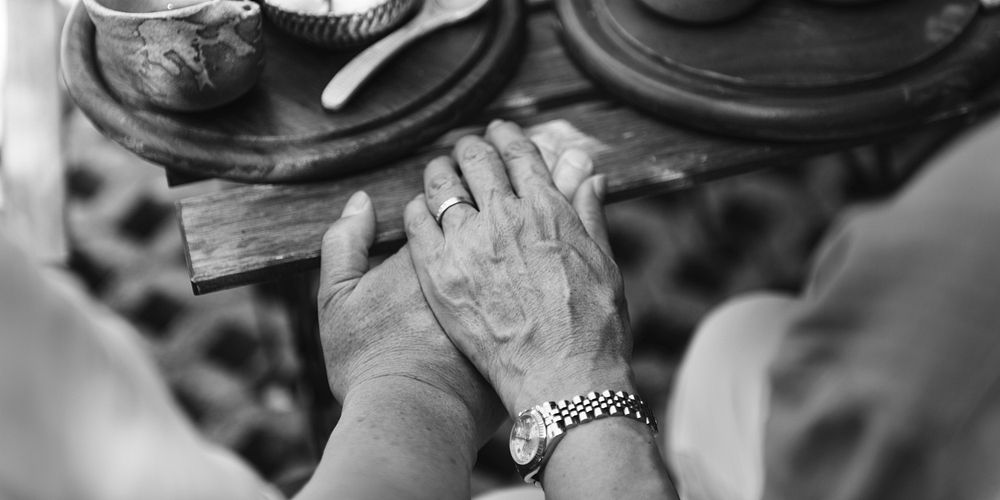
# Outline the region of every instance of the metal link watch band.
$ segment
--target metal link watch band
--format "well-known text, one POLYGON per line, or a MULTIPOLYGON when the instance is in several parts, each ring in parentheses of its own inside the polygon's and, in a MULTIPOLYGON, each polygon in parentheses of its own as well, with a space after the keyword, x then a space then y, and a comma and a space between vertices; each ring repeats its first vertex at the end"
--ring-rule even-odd
POLYGON ((628 417, 643 423, 650 427, 654 433, 658 433, 658 427, 655 417, 644 401, 632 394, 621 391, 614 392, 607 390, 600 393, 592 392, 582 396, 576 396, 569 400, 564 400, 556 402, 547 402, 540 405, 547 426, 554 425, 563 431, 590 420, 613 416, 621 416, 628 417))
POLYGON ((659 432, 655 417, 644 401, 634 395, 621 391, 614 392, 607 390, 599 393, 593 392, 567 400, 546 402, 522 411, 517 417, 511 431, 511 453, 518 471, 527 483, 540 485, 543 470, 557 445, 569 429, 587 422, 608 417, 617 416, 625 417, 643 423, 655 433, 659 432))

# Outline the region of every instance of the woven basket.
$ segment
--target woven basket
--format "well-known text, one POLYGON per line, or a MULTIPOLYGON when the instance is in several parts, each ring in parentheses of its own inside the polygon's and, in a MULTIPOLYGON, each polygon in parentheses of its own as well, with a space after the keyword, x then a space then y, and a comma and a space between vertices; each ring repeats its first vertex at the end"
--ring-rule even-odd
POLYGON ((357 48, 371 43, 392 31, 409 18, 421 0, 387 0, 375 7, 364 12, 346 15, 309 14, 287 10, 272 4, 270 0, 262 0, 265 16, 278 28, 294 37, 323 48, 336 50, 357 48))

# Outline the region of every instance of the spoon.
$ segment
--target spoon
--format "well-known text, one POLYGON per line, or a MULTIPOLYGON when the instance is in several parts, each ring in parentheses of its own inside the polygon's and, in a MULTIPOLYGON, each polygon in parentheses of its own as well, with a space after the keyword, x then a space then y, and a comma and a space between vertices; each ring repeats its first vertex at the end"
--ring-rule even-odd
POLYGON ((334 111, 343 108, 360 87, 386 62, 401 49, 423 36, 436 30, 462 21, 477 13, 487 4, 489 0, 423 0, 423 4, 418 14, 408 23, 363 51, 342 68, 327 85, 322 94, 322 104, 325 109, 334 111))

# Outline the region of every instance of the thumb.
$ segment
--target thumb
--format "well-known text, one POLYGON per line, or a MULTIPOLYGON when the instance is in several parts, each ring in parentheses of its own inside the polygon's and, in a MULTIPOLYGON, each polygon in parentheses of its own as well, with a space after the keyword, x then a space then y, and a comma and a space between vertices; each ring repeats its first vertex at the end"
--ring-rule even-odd
POLYGON ((361 278, 368 269, 368 251, 375 238, 376 220, 373 205, 368 195, 361 190, 352 195, 344 207, 341 217, 331 225, 323 237, 321 256, 320 292, 330 293, 342 287, 351 285, 355 281, 361 278))
POLYGON ((612 253, 608 235, 604 209, 603 205, 606 191, 606 175, 596 175, 588 178, 579 188, 574 195, 572 203, 589 236, 593 239, 607 256, 612 257, 612 253))

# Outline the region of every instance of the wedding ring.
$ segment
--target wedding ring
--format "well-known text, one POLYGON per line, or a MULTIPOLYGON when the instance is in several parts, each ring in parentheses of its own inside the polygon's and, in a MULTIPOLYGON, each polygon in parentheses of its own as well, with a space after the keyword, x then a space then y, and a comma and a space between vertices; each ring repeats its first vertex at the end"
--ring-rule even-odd
POLYGON ((467 198, 455 196, 447 199, 438 207, 435 217, 436 222, 440 225, 443 217, 446 211, 455 206, 461 204, 466 204, 477 210, 477 207, 473 201, 467 198))

